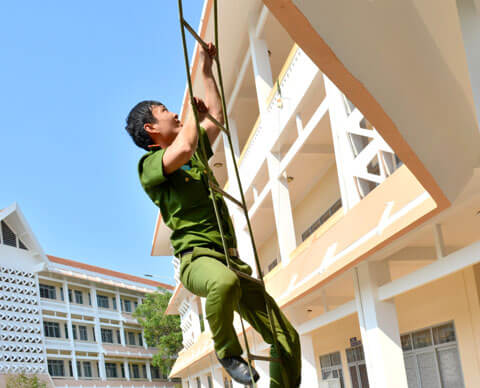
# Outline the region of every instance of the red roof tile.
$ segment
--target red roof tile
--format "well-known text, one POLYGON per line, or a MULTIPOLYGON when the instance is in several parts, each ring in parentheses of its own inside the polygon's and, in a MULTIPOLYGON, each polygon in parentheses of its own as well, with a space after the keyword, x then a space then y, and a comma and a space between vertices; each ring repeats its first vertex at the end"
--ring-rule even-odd
POLYGON ((48 259, 53 262, 56 263, 81 269, 106 275, 134 282, 140 283, 151 286, 164 288, 173 291, 174 287, 168 284, 163 283, 152 280, 139 277, 99 267, 68 259, 61 258, 49 255, 47 255, 48 259))

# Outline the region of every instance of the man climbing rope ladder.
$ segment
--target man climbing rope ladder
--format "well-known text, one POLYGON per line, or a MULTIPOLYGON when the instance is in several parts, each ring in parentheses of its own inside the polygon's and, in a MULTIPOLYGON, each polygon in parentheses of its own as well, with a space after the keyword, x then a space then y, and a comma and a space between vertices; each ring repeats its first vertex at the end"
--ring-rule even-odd
MULTIPOLYGON (((138 168, 140 181, 147 194, 159 208, 165 224, 172 230, 171 241, 175 256, 181 260, 180 279, 185 287, 194 294, 206 298, 206 316, 213 336, 215 351, 220 363, 234 380, 242 384, 249 385, 260 377, 252 367, 252 377, 247 363, 241 356, 242 350, 233 325, 233 313, 236 309, 262 336, 266 343, 274 343, 265 304, 264 291, 261 285, 251 280, 238 276, 227 267, 220 232, 208 188, 207 174, 209 169, 208 161, 203 159, 199 151, 203 146, 208 160, 213 154, 211 146, 221 130, 206 117, 208 113, 223 125, 224 120, 219 93, 213 76, 212 65, 216 55, 216 47, 210 42, 207 49, 200 48, 201 59, 200 68, 205 88, 205 103, 200 99, 194 98, 201 124, 199 136, 193 112, 189 116, 188 121, 183 125, 176 114, 168 111, 162 103, 155 101, 141 101, 128 114, 126 128, 136 145, 148 151, 140 160, 138 168)), ((270 355, 282 361, 270 361, 270 387, 287 388, 300 386, 301 364, 301 354, 298 334, 272 298, 267 293, 266 298, 273 316, 279 348, 271 346, 270 355)), ((221 195, 215 193, 215 199, 221 213, 224 235, 229 247, 230 265, 235 269, 251 276, 252 268, 238 257, 234 231, 227 207, 221 195)))

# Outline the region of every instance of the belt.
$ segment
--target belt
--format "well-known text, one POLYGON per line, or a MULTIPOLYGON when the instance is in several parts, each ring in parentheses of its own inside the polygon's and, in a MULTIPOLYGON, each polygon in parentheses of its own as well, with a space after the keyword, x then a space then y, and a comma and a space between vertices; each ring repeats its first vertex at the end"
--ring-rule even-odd
MULTIPOLYGON (((181 258, 187 254, 192 253, 194 249, 195 248, 188 248, 178 253, 176 257, 181 258)), ((228 250, 229 256, 234 257, 238 257, 238 252, 236 248, 228 248, 228 250)), ((223 249, 216 246, 205 246, 205 248, 208 248, 216 251, 223 254, 225 253, 223 249)))

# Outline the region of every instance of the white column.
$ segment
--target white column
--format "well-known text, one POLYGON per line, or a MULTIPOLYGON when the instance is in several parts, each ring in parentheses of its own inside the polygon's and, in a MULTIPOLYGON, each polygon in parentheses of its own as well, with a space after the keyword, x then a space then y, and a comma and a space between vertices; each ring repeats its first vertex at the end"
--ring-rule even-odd
MULTIPOLYGON (((269 174, 271 181, 271 190, 278 243, 282 262, 288 262, 289 254, 296 248, 296 242, 294 224, 290 198, 286 176, 279 176, 280 156, 274 152, 267 152, 267 165, 269 174)), ((273 81, 267 45, 265 41, 257 38, 254 23, 250 23, 249 32, 250 51, 251 53, 259 108, 262 124, 268 126, 272 132, 272 136, 278 136, 279 128, 273 114, 267 111, 267 99, 273 87, 273 81)))
POLYGON ((193 314, 192 321, 192 327, 195 334, 195 341, 201 333, 200 314, 199 308, 198 307, 198 303, 197 296, 192 296, 191 299, 190 308, 193 314))
POLYGON ((189 386, 188 379, 186 378, 182 378, 182 388, 188 388, 189 386))
POLYGON ((99 376, 101 380, 106 380, 106 376, 105 363, 104 353, 102 352, 103 353, 99 353, 99 360, 98 364, 99 368, 99 376))
POLYGON ((254 73, 256 91, 259 103, 260 113, 262 115, 266 113, 266 102, 273 86, 273 80, 270 62, 268 54, 268 49, 266 41, 257 38, 255 31, 255 27, 254 23, 250 22, 249 29, 249 39, 250 47, 249 47, 252 58, 252 62, 254 73))
POLYGON ((150 362, 148 359, 146 362, 146 369, 147 377, 148 381, 152 381, 151 369, 150 362))
POLYGON ((67 310, 67 319, 66 323, 69 340, 72 349, 71 354, 71 358, 73 378, 78 381, 78 373, 76 360, 75 347, 71 317, 70 304, 68 293, 68 282, 63 280, 63 295, 67 310))
POLYGON ((386 387, 397 388, 408 388, 405 365, 401 346, 399 329, 395 305, 393 301, 378 301, 377 292, 379 286, 390 280, 388 263, 384 262, 367 263, 360 264, 354 271, 354 280, 356 303, 369 381, 371 388, 382 388, 386 387))
POLYGON ((210 387, 208 385, 208 379, 206 374, 203 374, 198 377, 200 377, 201 385, 202 388, 206 388, 210 387))
POLYGON ((330 123, 334 148, 335 158, 343 208, 345 212, 352 208, 360 199, 359 193, 355 186, 355 183, 348 172, 350 164, 353 154, 349 148, 348 139, 346 138, 347 114, 343 97, 341 91, 324 75, 324 81, 329 110, 330 123))
POLYGON ((118 311, 120 315, 122 310, 120 294, 118 290, 117 291, 115 297, 116 297, 117 311, 118 311))
POLYGON ((265 361, 256 361, 255 364, 255 368, 257 371, 260 377, 257 383, 257 388, 269 388, 270 386, 270 377, 269 366, 269 362, 265 361))
POLYGON ((222 368, 217 366, 212 366, 211 371, 212 376, 213 388, 224 388, 224 383, 223 379, 222 368))
POLYGON ((104 354, 101 337, 101 333, 98 308, 97 299, 96 289, 94 285, 90 285, 90 292, 92 301, 92 305, 94 312, 94 320, 95 338, 97 345, 99 356, 99 372, 101 380, 106 380, 106 374, 104 358, 104 354))
POLYGON ((130 381, 130 373, 128 360, 124 360, 123 366, 125 374, 125 376, 126 380, 130 381))
POLYGON ((316 358, 314 350, 312 336, 310 335, 301 335, 300 340, 302 352, 302 382, 308 382, 309 388, 319 388, 319 380, 317 371, 316 366, 316 358))

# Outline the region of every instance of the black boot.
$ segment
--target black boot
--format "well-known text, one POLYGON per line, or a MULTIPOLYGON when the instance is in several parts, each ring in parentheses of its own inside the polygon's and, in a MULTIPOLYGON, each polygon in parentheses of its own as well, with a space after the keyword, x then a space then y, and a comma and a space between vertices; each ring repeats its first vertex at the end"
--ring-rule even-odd
MULTIPOLYGON (((252 384, 252 379, 250 375, 249 368, 247 362, 239 356, 231 356, 220 359, 217 354, 217 358, 220 363, 232 378, 236 381, 242 384, 249 386, 252 384)), ((256 370, 252 366, 253 380, 257 383, 259 376, 256 370)))

